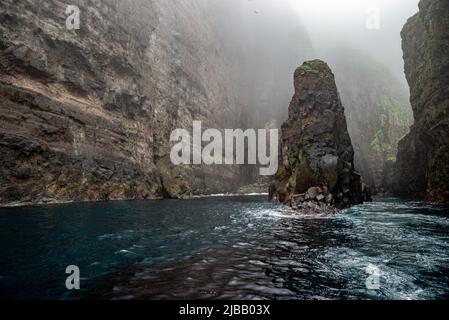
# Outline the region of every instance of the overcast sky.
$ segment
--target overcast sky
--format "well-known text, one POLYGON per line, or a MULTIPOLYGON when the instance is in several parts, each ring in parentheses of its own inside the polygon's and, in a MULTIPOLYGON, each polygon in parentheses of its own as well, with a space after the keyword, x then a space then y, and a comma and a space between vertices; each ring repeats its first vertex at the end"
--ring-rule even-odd
MULTIPOLYGON (((324 50, 328 51, 337 46, 347 44, 371 55, 377 60, 388 67, 398 78, 405 79, 403 73, 403 63, 400 33, 408 18, 414 15, 418 10, 418 0, 280 0, 281 2, 287 1, 297 13, 299 17, 308 30, 314 46, 318 54, 324 50), (378 12, 379 29, 375 27, 378 12), (367 28, 367 22, 370 27, 375 26, 374 30, 367 28)), ((255 4, 257 0, 253 0, 255 4)))
MULTIPOLYGON (((315 51, 316 58, 321 58, 332 55, 332 50, 342 46, 352 47, 372 57, 390 69, 397 77, 404 81, 402 51, 400 33, 408 18, 414 15, 418 10, 418 0, 213 0, 218 3, 226 3, 226 6, 236 8, 234 12, 240 12, 241 16, 233 16, 233 21, 229 23, 234 25, 235 30, 245 30, 244 25, 252 23, 256 20, 269 21, 266 27, 271 29, 273 25, 280 25, 279 29, 285 28, 287 24, 285 12, 288 10, 298 17, 298 22, 305 26, 308 32, 315 51), (367 22, 375 23, 377 12, 378 14, 379 29, 367 29, 367 22), (273 21, 278 16, 279 22, 273 21)), ((246 37, 243 43, 248 43, 251 37, 239 32, 233 32, 232 37, 246 37)), ((256 32, 268 32, 259 28, 256 32)), ((293 29, 295 24, 291 23, 293 29)), ((267 43, 267 48, 271 43, 267 43)))

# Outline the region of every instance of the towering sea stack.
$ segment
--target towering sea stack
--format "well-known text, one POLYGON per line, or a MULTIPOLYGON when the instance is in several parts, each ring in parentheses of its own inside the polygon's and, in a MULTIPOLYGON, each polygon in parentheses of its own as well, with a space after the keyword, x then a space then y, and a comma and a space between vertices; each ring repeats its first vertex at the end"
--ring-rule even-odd
POLYGON ((393 168, 392 191, 398 195, 408 197, 418 197, 428 201, 449 202, 449 0, 422 0, 419 5, 420 11, 407 22, 402 31, 403 46, 406 76, 410 87, 411 100, 415 121, 410 133, 400 142, 396 166, 393 168))
POLYGON ((325 62, 319 60, 307 61, 295 71, 294 78, 295 93, 289 108, 289 116, 282 129, 281 156, 279 168, 276 178, 270 188, 270 200, 292 205, 294 209, 317 210, 327 210, 333 208, 341 209, 364 202, 364 193, 360 175, 355 172, 354 165, 354 153, 347 127, 344 111, 335 82, 333 73, 325 62))

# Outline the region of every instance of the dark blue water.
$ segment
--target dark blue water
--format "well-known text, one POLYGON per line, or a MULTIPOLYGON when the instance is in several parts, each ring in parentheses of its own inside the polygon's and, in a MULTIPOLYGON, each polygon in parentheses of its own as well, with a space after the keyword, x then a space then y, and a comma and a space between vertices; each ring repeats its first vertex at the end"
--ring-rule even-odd
POLYGON ((0 298, 21 299, 241 299, 449 299, 449 208, 393 199, 380 200, 348 210, 338 215, 302 215, 265 202, 265 197, 235 197, 231 198, 210 198, 186 201, 140 202, 121 202, 63 205, 27 208, 0 209, 0 298), (81 270, 81 290, 76 292, 65 289, 65 267, 76 264, 81 270), (371 291, 366 285, 368 265, 379 269, 379 288, 371 291))

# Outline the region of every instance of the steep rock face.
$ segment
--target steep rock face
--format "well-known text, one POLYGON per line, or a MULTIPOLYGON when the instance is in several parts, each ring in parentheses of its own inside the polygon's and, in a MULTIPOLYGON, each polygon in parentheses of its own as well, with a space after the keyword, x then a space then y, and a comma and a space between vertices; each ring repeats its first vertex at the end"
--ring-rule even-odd
POLYGON ((0 7, 0 138, 0 203, 23 202, 36 203, 49 201, 127 199, 137 199, 185 195, 234 189, 239 172, 235 167, 173 167, 169 159, 171 131, 176 128, 191 128, 192 120, 202 120, 205 126, 217 128, 228 127, 239 118, 235 87, 237 71, 224 55, 208 20, 207 1, 123 0, 75 0, 70 3, 81 9, 81 21, 80 30, 66 30, 66 4, 61 1, 2 0, 0 7))
POLYGON ((325 201, 334 207, 343 208, 363 202, 363 194, 361 178, 354 170, 354 153, 347 127, 344 111, 337 89, 334 76, 327 64, 319 60, 307 61, 295 71, 294 78, 295 93, 289 108, 289 117, 282 127, 281 162, 275 181, 270 188, 270 198, 285 203, 291 202, 297 194, 305 194, 304 198, 317 198, 324 190, 324 196, 332 195, 325 201))
POLYGON ((410 134, 400 142, 398 156, 396 165, 393 169, 393 176, 390 181, 392 190, 397 194, 402 196, 423 198, 430 201, 449 202, 449 2, 445 0, 422 0, 419 5, 420 11, 407 22, 402 31, 403 46, 406 76, 410 86, 411 100, 415 121, 410 134))
POLYGON ((398 149, 398 142, 408 133, 413 120, 407 86, 394 77, 388 69, 367 55, 360 53, 356 49, 348 47, 335 51, 328 59, 336 77, 337 86, 344 106, 348 125, 348 130, 355 150, 355 165, 366 183, 375 191, 381 193, 385 192, 384 179, 384 169, 391 161, 395 161, 398 149))

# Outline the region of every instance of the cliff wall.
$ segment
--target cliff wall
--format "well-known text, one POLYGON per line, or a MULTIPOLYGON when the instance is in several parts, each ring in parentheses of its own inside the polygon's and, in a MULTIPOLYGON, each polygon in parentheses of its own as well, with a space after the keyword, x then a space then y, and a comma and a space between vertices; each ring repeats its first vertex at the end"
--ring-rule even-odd
POLYGON ((127 199, 155 198, 233 190, 239 182, 237 168, 231 167, 172 167, 169 158, 169 136, 174 128, 191 128, 192 120, 200 120, 207 126, 216 128, 231 127, 239 117, 240 109, 235 95, 238 72, 235 66, 225 55, 209 18, 207 1, 169 0, 75 0, 71 2, 80 8, 80 30, 66 29, 66 3, 61 1, 2 0, 0 7, 0 152, 0 203, 23 202, 36 203, 49 201, 127 199))
POLYGON ((403 47, 406 77, 410 87, 411 103, 415 121, 410 133, 400 142, 397 162, 391 171, 391 188, 396 194, 407 197, 418 197, 429 201, 444 202, 449 202, 449 37, 449 0, 422 0, 419 5, 419 12, 408 20, 402 31, 403 47))

